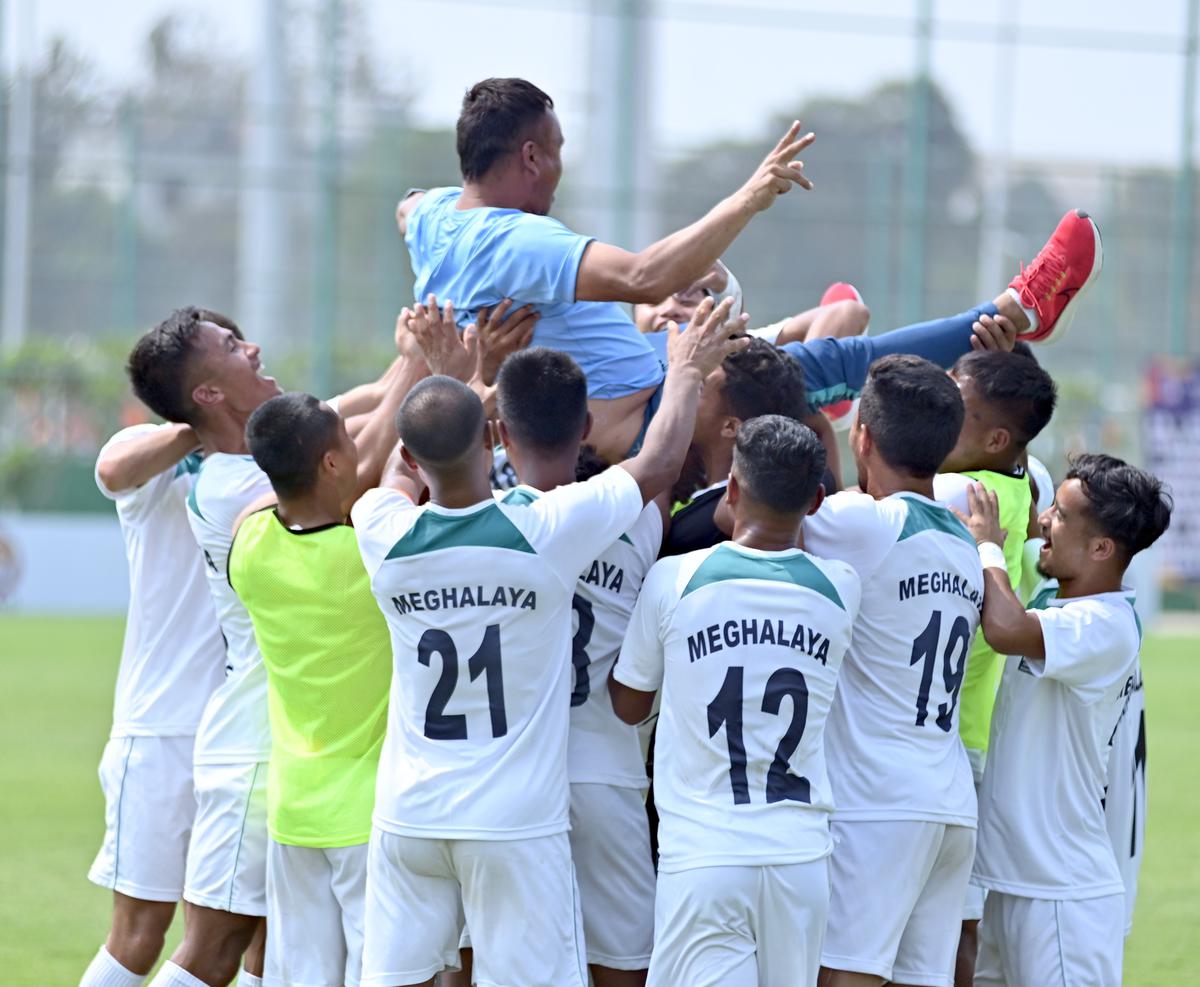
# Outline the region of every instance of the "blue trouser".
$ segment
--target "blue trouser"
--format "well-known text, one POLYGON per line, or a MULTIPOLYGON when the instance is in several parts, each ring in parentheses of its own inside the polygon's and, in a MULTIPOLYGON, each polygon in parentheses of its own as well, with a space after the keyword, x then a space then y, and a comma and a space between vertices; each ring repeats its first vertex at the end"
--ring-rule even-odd
POLYGON ((916 324, 872 337, 828 338, 784 344, 781 348, 797 359, 803 369, 810 411, 859 395, 862 389, 871 363, 882 357, 894 354, 909 354, 919 356, 948 369, 964 354, 971 351, 972 326, 982 314, 996 315, 996 306, 989 302, 957 315, 916 324))

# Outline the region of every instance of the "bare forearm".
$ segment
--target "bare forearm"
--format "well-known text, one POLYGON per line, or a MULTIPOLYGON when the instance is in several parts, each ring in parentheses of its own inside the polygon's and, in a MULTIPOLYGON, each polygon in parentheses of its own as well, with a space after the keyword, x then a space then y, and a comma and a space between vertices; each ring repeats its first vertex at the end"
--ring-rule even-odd
POLYGON ((630 725, 636 725, 645 721, 652 711, 655 693, 636 690, 617 681, 610 672, 608 684, 613 709, 619 719, 630 725))
POLYGON ((358 489, 360 493, 377 485, 389 456, 395 447, 397 436, 395 422, 396 412, 411 388, 429 374, 423 358, 402 358, 395 374, 374 411, 370 413, 365 424, 354 440, 359 453, 358 478, 358 489))
POLYGON ((673 484, 680 474, 693 433, 703 377, 694 369, 677 369, 671 368, 666 377, 661 405, 650 424, 641 449, 637 455, 621 464, 637 481, 646 503, 673 484))
POLYGON ((173 467, 199 445, 198 437, 189 425, 171 424, 111 447, 97 464, 97 472, 105 487, 114 492, 133 489, 142 486, 155 476, 173 467))
POLYGON ((638 253, 638 267, 644 280, 648 283, 647 296, 634 301, 656 302, 700 279, 726 251, 754 216, 754 211, 739 193, 720 201, 700 220, 666 237, 638 253))
POLYGON ((1037 617, 1027 611, 1013 590, 1007 571, 998 567, 986 567, 984 571, 985 594, 981 629, 988 644, 999 653, 1019 655, 1036 659, 1045 658, 1045 651, 1040 622, 1037 617))

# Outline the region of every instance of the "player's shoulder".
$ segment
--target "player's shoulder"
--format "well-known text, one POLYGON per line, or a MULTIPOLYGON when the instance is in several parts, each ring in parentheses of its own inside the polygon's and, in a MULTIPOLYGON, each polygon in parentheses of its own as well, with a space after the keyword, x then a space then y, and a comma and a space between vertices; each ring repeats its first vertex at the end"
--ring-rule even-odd
POLYGON ((215 453, 206 456, 200 463, 194 486, 188 500, 189 509, 199 520, 230 526, 232 522, 251 501, 271 490, 269 479, 250 455, 215 453))
POLYGON ((939 499, 933 500, 916 493, 902 492, 883 499, 901 521, 896 541, 901 542, 921 534, 930 533, 945 535, 957 540, 975 551, 975 542, 966 526, 949 505, 939 499))

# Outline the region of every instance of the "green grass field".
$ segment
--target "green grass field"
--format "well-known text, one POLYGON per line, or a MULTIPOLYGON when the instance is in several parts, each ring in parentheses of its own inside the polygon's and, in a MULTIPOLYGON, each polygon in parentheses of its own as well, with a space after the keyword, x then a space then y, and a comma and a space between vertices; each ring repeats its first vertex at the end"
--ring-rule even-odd
MULTIPOLYGON (((95 771, 110 724, 112 694, 123 625, 116 619, 41 619, 0 617, 0 748, 6 752, 0 771, 0 844, 5 845, 0 872, 0 983, 26 985, 73 985, 106 935, 110 897, 84 877, 103 834, 103 806, 95 771)), ((1194 637, 1151 637, 1142 657, 1147 691, 1150 802, 1148 838, 1135 926, 1126 954, 1126 984, 1141 987, 1194 983, 1200 971, 1200 796, 1194 759, 1200 736, 1195 697, 1200 696, 1200 640, 1194 637)))

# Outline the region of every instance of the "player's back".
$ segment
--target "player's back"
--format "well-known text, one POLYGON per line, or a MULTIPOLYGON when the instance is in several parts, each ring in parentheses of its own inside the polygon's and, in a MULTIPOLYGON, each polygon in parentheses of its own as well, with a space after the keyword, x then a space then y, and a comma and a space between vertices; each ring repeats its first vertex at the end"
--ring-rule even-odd
MULTIPOLYGON (((144 735, 183 736, 195 733, 206 701, 223 679, 224 646, 204 578, 202 562, 188 527, 186 503, 200 465, 200 458, 193 454, 133 490, 110 491, 96 475, 99 490, 115 503, 126 552, 130 587, 130 598, 115 696, 112 736, 144 735)), ((100 451, 100 460, 114 446, 154 431, 161 426, 141 425, 120 430, 100 451)))
POLYGON ((1124 707, 1120 720, 1112 734, 1104 801, 1106 825, 1125 889, 1126 905, 1126 933, 1131 928, 1138 887, 1138 879, 1144 850, 1147 807, 1147 754, 1144 688, 1141 665, 1138 659, 1126 682, 1124 707))
POLYGON ((270 752, 270 736, 267 711, 267 681, 249 614, 228 581, 228 563, 235 522, 244 509, 272 489, 269 480, 250 455, 217 453, 206 456, 188 502, 188 522, 203 554, 209 589, 226 645, 226 679, 209 700, 197 737, 196 763, 244 763, 268 760, 270 752))
POLYGON ((518 839, 566 831, 568 795, 566 749, 571 687, 572 598, 581 569, 636 519, 643 506, 640 491, 630 475, 616 467, 587 482, 560 487, 521 507, 490 500, 462 509, 414 505, 399 491, 369 490, 351 512, 371 587, 391 629, 394 667, 388 731, 381 762, 375 814, 376 826, 401 835, 465 839, 518 839))
POLYGON ((827 755, 839 820, 926 820, 974 827, 977 811, 970 766, 958 732, 958 700, 971 643, 979 625, 983 596, 983 574, 975 544, 965 527, 947 508, 916 493, 900 493, 878 500, 860 493, 841 493, 826 499, 820 511, 806 522, 806 544, 814 553, 848 561, 863 579, 862 604, 827 728, 827 755))
POLYGON ((660 870, 667 872, 702 866, 804 862, 822 857, 831 849, 827 818, 833 806, 825 764, 823 730, 859 601, 859 580, 847 566, 814 558, 799 549, 764 553, 728 541, 716 547, 659 561, 646 579, 618 665, 618 678, 634 688, 656 687, 654 681, 637 682, 643 655, 658 649, 662 696, 655 753, 655 797, 660 819, 660 870))
POLYGON ((661 383, 663 376, 662 364, 624 309, 618 303, 575 301, 577 266, 591 238, 579 236, 554 219, 514 210, 485 207, 462 210, 456 208, 462 189, 442 188, 426 192, 409 218, 406 239, 415 276, 415 296, 422 301, 429 293, 454 301, 461 326, 475 319, 480 308, 493 307, 509 296, 518 304, 533 304, 540 314, 532 343, 567 352, 577 360, 587 375, 589 398, 616 398, 661 383))

